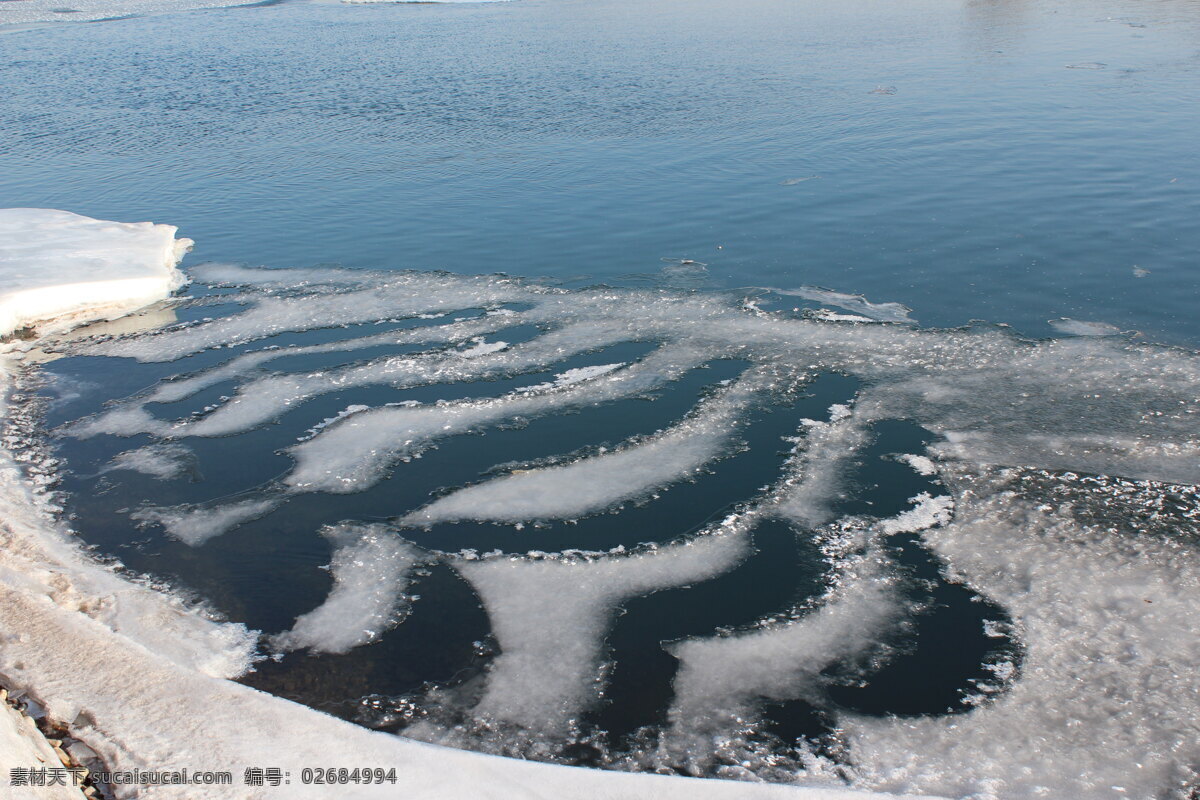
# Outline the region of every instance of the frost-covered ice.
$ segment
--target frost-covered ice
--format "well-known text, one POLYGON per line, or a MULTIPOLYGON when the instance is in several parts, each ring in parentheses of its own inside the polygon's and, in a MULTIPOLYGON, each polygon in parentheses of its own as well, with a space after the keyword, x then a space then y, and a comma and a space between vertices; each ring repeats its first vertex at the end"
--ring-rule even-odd
MULTIPOLYGON (((0 337, 10 334, 21 327, 52 325, 57 329, 86 321, 116 317, 166 298, 185 281, 176 265, 193 242, 175 238, 176 227, 161 224, 110 222, 52 209, 0 208, 0 337)), ((7 14, 23 14, 28 2, 0 4, 0 25, 4 25, 7 14)))
MULTIPOLYGON (((777 402, 825 371, 857 380, 856 397, 831 408, 827 419, 800 421, 779 477, 739 504, 723 527, 654 548, 633 547, 657 532, 632 531, 627 552, 449 555, 402 544, 390 528, 372 540, 339 540, 329 601, 297 620, 292 644, 340 651, 366 642, 403 613, 406 572, 421 556, 450 563, 470 582, 485 605, 499 651, 476 679, 429 691, 429 717, 409 730, 429 740, 545 758, 558 758, 605 687, 605 636, 622 603, 633 596, 721 575, 744 559, 754 526, 771 518, 830 552, 826 594, 746 628, 666 644, 681 662, 667 723, 642 740, 647 747, 610 756, 621 766, 748 778, 846 780, 855 790, 925 792, 960 798, 1157 796, 1192 781, 1200 701, 1187 678, 1200 657, 1200 633, 1189 610, 1197 599, 1196 550, 1189 537, 1136 522, 1132 488, 1159 498, 1152 525, 1164 525, 1183 489, 1200 483, 1200 356, 1115 336, 1078 336, 1035 341, 992 327, 933 330, 841 319, 848 315, 764 313, 740 294, 598 288, 570 291, 507 278, 333 270, 269 271, 212 264, 205 279, 235 288, 240 311, 218 319, 77 345, 74 352, 168 362, 208 349, 230 348, 227 362, 160 384, 74 426, 74 434, 148 435, 173 444, 198 436, 231 436, 300 413, 318 395, 370 386, 409 388, 467 384, 475 391, 436 401, 359 402, 316 426, 286 451, 294 463, 280 478, 250 492, 196 506, 142 509, 137 516, 197 545, 302 493, 353 493, 375 486, 441 441, 654 393, 717 361, 738 362, 740 374, 703 391, 691 412, 657 433, 499 468, 418 508, 397 509, 400 525, 432 527, 458 520, 526 521, 580 518, 651 496, 730 453, 753 404, 777 402), (942 564, 946 580, 965 584, 1011 616, 1011 636, 1022 657, 988 665, 996 680, 979 683, 969 711, 913 718, 872 718, 827 708, 839 755, 784 758, 764 748, 759 708, 765 701, 820 698, 829 667, 869 670, 890 632, 903 629, 914 612, 902 593, 903 570, 892 563, 892 537, 920 538, 942 564), (854 491, 847 478, 884 421, 907 419, 930 433, 929 451, 898 457, 940 487, 913 498, 912 508, 888 519, 837 517, 838 502, 854 491), (315 372, 291 370, 285 356, 356 351, 381 344, 416 349, 315 372), (1018 483, 1029 474, 1064 492, 1082 473, 1120 482, 1124 493, 1092 491, 1063 504, 1018 483), (339 341, 292 346, 292 332, 406 319, 419 326, 384 332, 350 327, 339 341), (165 420, 154 406, 185 399, 225 381, 236 388, 212 407, 165 420), (494 390, 492 381, 545 372, 556 377, 525 388, 494 390), (647 354, 617 364, 603 349, 629 343, 647 354)), ((903 306, 808 288, 789 292, 881 321, 912 322, 903 306)))
POLYGON ((422 559, 422 552, 401 539, 385 525, 344 523, 326 529, 322 532, 335 548, 330 568, 334 585, 327 599, 321 606, 297 618, 292 629, 275 638, 275 646, 285 650, 308 648, 317 652, 342 653, 360 645, 376 640, 384 631, 398 623, 403 618, 403 606, 409 599, 404 593, 411 569, 422 559))
POLYGON ((127 470, 142 473, 160 480, 177 478, 188 473, 194 469, 195 455, 186 447, 176 444, 157 444, 123 452, 111 459, 104 471, 127 470))
MULTIPOLYGON (((484 692, 470 713, 484 721, 514 724, 537 735, 566 735, 578 714, 597 699, 599 670, 604 636, 618 605, 628 598, 704 580, 726 571, 747 554, 746 521, 735 517, 723 521, 711 531, 681 543, 625 554, 587 554, 554 558, 500 557, 461 561, 456 567, 471 583, 483 601, 502 652, 491 665, 484 692)), ((410 735, 463 744, 456 731, 442 732, 427 724, 410 730, 410 735)))

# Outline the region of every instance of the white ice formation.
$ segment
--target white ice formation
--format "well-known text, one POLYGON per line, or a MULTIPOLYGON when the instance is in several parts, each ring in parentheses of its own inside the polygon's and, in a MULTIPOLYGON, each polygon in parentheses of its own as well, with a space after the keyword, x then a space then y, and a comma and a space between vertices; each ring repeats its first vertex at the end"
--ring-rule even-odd
POLYGON ((1109 323, 1094 321, 1084 321, 1064 317, 1057 319, 1049 320, 1048 324, 1053 328, 1063 334, 1079 336, 1108 336, 1119 335, 1121 332, 1119 328, 1109 323))
MULTIPOLYGON (((8 336, 18 329, 52 324, 57 330, 84 321, 113 318, 166 298, 185 281, 176 265, 193 242, 175 237, 176 227, 150 223, 122 223, 98 220, 64 211, 27 208, 0 209, 0 336, 8 336)), ((0 7, 0 26, 4 21, 10 4, 0 7)))
POLYGON ((408 583, 409 573, 422 557, 420 551, 402 540, 385 525, 344 523, 324 529, 323 533, 335 548, 330 568, 334 584, 326 601, 319 607, 297 618, 294 628, 275 638, 276 646, 286 650, 309 648, 317 652, 344 653, 357 646, 377 640, 384 631, 398 623, 403 617, 402 605, 410 599, 402 593, 408 583))
POLYGON ((846 321, 860 321, 864 318, 881 322, 911 323, 916 321, 910 317, 911 309, 899 303, 893 302, 873 303, 861 295, 844 293, 812 286, 802 286, 797 288, 787 289, 768 287, 763 288, 781 295, 798 297, 843 309, 863 316, 833 316, 832 319, 846 321))
POLYGON ((192 467, 195 457, 189 449, 181 445, 168 443, 152 445, 123 452, 111 459, 104 471, 127 470, 142 473, 160 480, 172 479, 185 475, 192 467))
MULTIPOLYGON (((461 562, 457 567, 481 596, 502 652, 491 666, 484 691, 471 713, 484 721, 514 724, 547 737, 568 734, 573 720, 596 699, 604 636, 620 603, 630 598, 711 578, 728 570, 747 553, 746 522, 734 516, 691 540, 633 553, 572 555, 568 557, 492 557, 461 562)), ((418 727, 411 734, 463 744, 461 738, 439 736, 434 730, 418 727)))
MULTIPOLYGON (((732 293, 597 288, 571 291, 506 278, 339 270, 261 271, 215 264, 195 276, 236 290, 241 310, 217 319, 75 346, 72 353, 167 362, 209 349, 228 349, 228 360, 124 400, 72 428, 76 435, 149 435, 166 443, 241 433, 276 419, 312 429, 287 451, 294 464, 283 476, 249 493, 193 507, 143 509, 138 515, 197 545, 302 493, 352 493, 370 488, 394 472, 420 470, 415 458, 444 440, 655 393, 716 360, 745 362, 741 375, 714 387, 674 423, 602 449, 564 454, 442 494, 422 507, 401 509, 388 529, 348 527, 333 556, 331 596, 279 641, 333 653, 370 641, 402 615, 407 571, 418 557, 443 558, 472 584, 485 605, 500 652, 476 683, 456 695, 463 718, 548 744, 568 736, 604 688, 605 635, 623 602, 664 589, 716 578, 744 560, 755 525, 771 517, 824 548, 830 559, 824 594, 742 630, 665 643, 680 662, 668 719, 649 749, 626 754, 625 765, 706 774, 714 746, 732 758, 721 776, 758 778, 752 739, 763 702, 821 697, 827 668, 861 666, 911 614, 889 541, 916 536, 944 565, 944 574, 1009 613, 1022 662, 994 666, 999 678, 962 714, 885 719, 830 710, 841 762, 813 753, 796 780, 825 780, 828 789, 739 785, 734 795, 824 796, 820 792, 910 792, 960 798, 1164 796, 1196 782, 1200 701, 1188 676, 1200 656, 1200 630, 1189 611, 1200 595, 1195 532, 1163 497, 1195 505, 1200 473, 1200 356, 1117 337, 1087 336, 1031 341, 992 327, 941 330, 762 312, 732 293), (827 419, 801 421, 779 478, 701 533, 657 546, 633 546, 656 536, 633 531, 630 548, 609 553, 432 554, 400 542, 406 531, 453 521, 550 522, 605 512, 688 480, 730 453, 752 407, 780 402, 823 371, 852 376, 861 386, 853 400, 833 407, 827 419), (838 518, 852 468, 883 421, 917 422, 935 438, 929 450, 900 458, 948 492, 920 494, 910 509, 888 519, 838 518), (328 421, 308 410, 318 396, 375 385, 403 389, 468 384, 476 393, 438 401, 360 402, 328 421), (166 420, 152 413, 226 381, 237 387, 214 406, 166 420), (283 356, 346 352, 346 365, 321 372, 290 372, 283 356), (291 333, 350 325, 336 343, 292 344, 291 333), (616 365, 605 349, 632 343, 646 346, 646 355, 616 365), (383 345, 416 350, 355 362, 355 351, 383 345), (547 374, 533 385, 493 391, 491 381, 547 374), (404 318, 416 327, 363 331, 365 324, 404 318), (523 326, 541 331, 530 340, 512 332, 523 326)), ((804 288, 810 298, 880 320, 911 323, 905 308, 804 288)), ((478 729, 428 719, 411 733, 471 747, 478 729)), ((444 754, 402 739, 382 750, 374 733, 346 734, 366 751, 415 761, 414 752, 444 754)), ((311 714, 240 688, 219 684, 268 718, 311 714)), ((574 796, 598 796, 627 779, 579 772, 574 796)), ((124 730, 122 712, 102 705, 96 743, 113 751, 100 731, 124 730)), ((70 679, 51 669, 50 689, 78 698, 70 679)), ((694 797, 725 789, 663 781, 694 797)), ((504 780, 550 768, 504 765, 504 780)), ((455 753, 469 764, 505 763, 455 753)))
POLYGON ((464 519, 500 521, 517 523, 540 519, 571 519, 604 510, 616 504, 689 477, 719 456, 757 393, 764 390, 771 376, 757 373, 727 387, 702 403, 695 414, 671 429, 612 451, 559 465, 523 470, 454 492, 400 520, 409 525, 427 525, 464 519))

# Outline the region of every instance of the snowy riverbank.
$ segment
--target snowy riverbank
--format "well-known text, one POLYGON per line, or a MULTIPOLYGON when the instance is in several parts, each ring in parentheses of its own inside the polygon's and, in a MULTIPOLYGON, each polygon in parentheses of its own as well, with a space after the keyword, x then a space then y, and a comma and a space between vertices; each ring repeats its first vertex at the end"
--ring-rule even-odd
MULTIPOLYGON (((90 558, 59 519, 44 493, 19 464, 11 448, 12 432, 0 449, 0 681, 27 692, 99 754, 111 770, 228 771, 232 786, 116 786, 122 798, 227 798, 324 797, 489 798, 709 798, 823 800, 889 796, 840 789, 740 783, 597 771, 512 760, 430 745, 365 729, 228 680, 251 667, 258 634, 238 624, 215 621, 162 590, 136 582, 90 558), (300 784, 303 768, 396 768, 398 784, 337 787, 300 784), (246 768, 279 769, 292 780, 290 786, 249 786, 243 780, 246 768)), ((167 298, 183 281, 175 266, 190 243, 166 225, 107 223, 55 210, 0 210, 0 304, 4 334, 37 325, 37 335, 134 310, 167 298)), ((16 341, 0 354, 0 419, 12 423, 11 392, 26 364, 27 342, 16 341)), ((0 713, 0 743, 19 735, 8 715, 0 713)), ((37 759, 35 742, 27 758, 37 759)))

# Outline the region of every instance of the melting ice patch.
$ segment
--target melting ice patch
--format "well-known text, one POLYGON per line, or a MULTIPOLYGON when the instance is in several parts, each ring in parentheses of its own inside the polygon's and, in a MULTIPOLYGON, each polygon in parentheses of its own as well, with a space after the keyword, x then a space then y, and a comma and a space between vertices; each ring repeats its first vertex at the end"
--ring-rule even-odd
POLYGON ((128 470, 145 474, 160 480, 174 479, 193 472, 195 468, 195 457, 191 450, 179 444, 158 444, 127 451, 119 454, 110 460, 104 471, 128 470))
POLYGON ((522 470, 453 493, 401 519, 404 524, 425 525, 464 519, 518 522, 539 519, 570 519, 597 512, 696 474, 707 463, 719 457, 749 405, 769 385, 764 375, 756 375, 732 385, 704 403, 694 416, 671 429, 602 454, 561 465, 522 470))
MULTIPOLYGON (((901 622, 906 611, 895 570, 880 552, 873 551, 851 564, 841 564, 841 582, 810 608, 800 610, 794 619, 731 635, 686 640, 667 647, 680 662, 666 728, 654 749, 634 756, 643 768, 669 766, 694 775, 708 775, 718 761, 747 764, 760 756, 748 740, 736 735, 756 714, 762 701, 805 699, 821 704, 823 688, 832 681, 824 674, 827 669, 866 658, 901 622)), ((729 778, 752 778, 754 773, 725 768, 717 773, 729 778)))
MULTIPOLYGON (((736 633, 714 632, 669 645, 680 666, 666 718, 644 749, 609 755, 618 766, 709 774, 716 759, 735 777, 791 780, 800 772, 845 776, 856 787, 961 797, 1152 797, 1194 784, 1200 703, 1189 676, 1200 659, 1200 635, 1190 611, 1200 597, 1196 543, 1178 508, 1200 482, 1200 359, 1193 353, 1105 335, 1032 341, 993 327, 927 331, 911 325, 847 324, 843 314, 786 315, 761 311, 735 293, 597 288, 570 292, 506 278, 335 270, 267 271, 213 264, 204 279, 239 289, 240 311, 217 319, 76 345, 75 352, 165 362, 219 347, 228 360, 154 387, 72 427, 73 435, 149 435, 161 447, 221 434, 235 453, 241 434, 275 419, 286 424, 316 398, 345 390, 355 412, 329 419, 285 451, 293 463, 281 477, 234 499, 138 511, 135 517, 196 545, 305 493, 354 494, 423 463, 413 460, 444 440, 653 394, 718 359, 745 364, 738 376, 710 387, 676 423, 611 447, 551 454, 527 471, 480 473, 480 481, 394 513, 402 525, 432 528, 459 520, 521 521, 583 518, 684 480, 730 452, 755 404, 768 404, 825 371, 852 377, 862 388, 823 419, 799 420, 778 479, 741 502, 727 523, 657 549, 636 546, 659 533, 630 530, 627 548, 608 553, 555 553, 488 556, 429 554, 365 523, 349 523, 335 543, 330 597, 279 639, 287 646, 341 651, 372 640, 403 614, 408 571, 422 557, 446 559, 471 584, 485 606, 499 651, 481 675, 459 686, 434 687, 430 708, 445 708, 409 730, 414 735, 469 747, 558 759, 605 688, 605 638, 621 605, 632 597, 717 576, 734 568, 749 551, 747 530, 767 518, 782 520, 804 541, 822 545, 846 532, 848 552, 828 565, 825 595, 736 633), (1007 612, 1022 658, 969 708, 950 716, 883 718, 831 711, 837 763, 788 761, 762 749, 755 726, 763 702, 820 697, 830 664, 859 663, 868 682, 874 648, 911 617, 886 538, 916 534, 939 562, 946 580, 963 584, 1007 612), (934 439, 927 452, 900 460, 945 485, 946 495, 919 494, 912 509, 887 520, 837 518, 838 501, 856 492, 848 479, 882 421, 905 420, 924 427, 934 439), (395 405, 358 392, 366 387, 435 388, 470 384, 478 393, 395 405), (227 382, 235 388, 213 407, 166 418, 163 407, 227 382), (337 340, 296 346, 292 333, 387 321, 414 325, 391 331, 350 327, 337 340), (331 370, 296 370, 284 356, 342 352, 350 362, 331 370), (631 342, 650 351, 635 360, 578 367, 565 359, 613 361, 599 350, 631 342), (533 386, 495 388, 494 381, 548 370, 557 377, 533 386), (417 350, 352 362, 354 351, 382 345, 417 350), (1056 492, 1083 476, 1098 483, 1066 504, 1056 492), (527 341, 504 331, 524 324, 541 332, 527 341), (1028 473, 1043 476, 1039 488, 1015 485, 1028 473)), ((908 308, 805 286, 790 293, 878 321, 911 322, 908 308)))
POLYGON ((784 289, 768 287, 762 287, 781 295, 794 296, 838 307, 875 321, 909 323, 916 321, 910 317, 911 309, 899 303, 894 302, 872 303, 861 295, 843 293, 817 287, 803 286, 793 289, 784 289))
POLYGON ((316 652, 343 653, 357 646, 376 640, 387 629, 400 622, 404 616, 403 606, 413 598, 404 594, 410 571, 423 557, 422 551, 405 542, 385 525, 344 523, 326 528, 322 533, 335 548, 330 568, 334 583, 332 591, 321 606, 297 618, 293 628, 274 638, 274 645, 283 650, 306 648, 316 652))
POLYGON ((1108 323, 1093 321, 1084 321, 1064 317, 1047 321, 1049 325, 1061 333, 1078 336, 1113 336, 1121 333, 1120 329, 1108 323))
POLYGON ((187 544, 199 545, 239 524, 264 515, 275 507, 276 502, 269 499, 256 499, 206 507, 146 507, 131 513, 131 518, 140 523, 158 523, 173 537, 187 544))

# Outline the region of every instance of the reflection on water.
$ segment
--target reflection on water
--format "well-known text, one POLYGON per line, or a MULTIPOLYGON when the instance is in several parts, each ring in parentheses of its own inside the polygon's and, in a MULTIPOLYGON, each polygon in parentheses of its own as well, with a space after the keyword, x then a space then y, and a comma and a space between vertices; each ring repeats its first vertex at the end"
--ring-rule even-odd
POLYGON ((660 271, 663 257, 704 262, 712 285, 817 286, 905 304, 926 324, 957 326, 974 318, 1006 321, 1033 335, 1049 335, 1048 318, 1092 319, 1175 343, 1195 342, 1196 282, 1191 280, 1200 173, 1190 145, 1197 122, 1196 18, 1189 3, 1053 2, 790 3, 659 0, 630 13, 614 0, 522 3, 376 7, 301 4, 159 17, 4 36, 7 90, 0 99, 0 128, 5 135, 4 203, 68 208, 102 218, 168 220, 200 243, 197 257, 255 263, 427 268, 603 280, 660 271), (1104 70, 1066 70, 1066 66, 1104 62, 1104 70))

